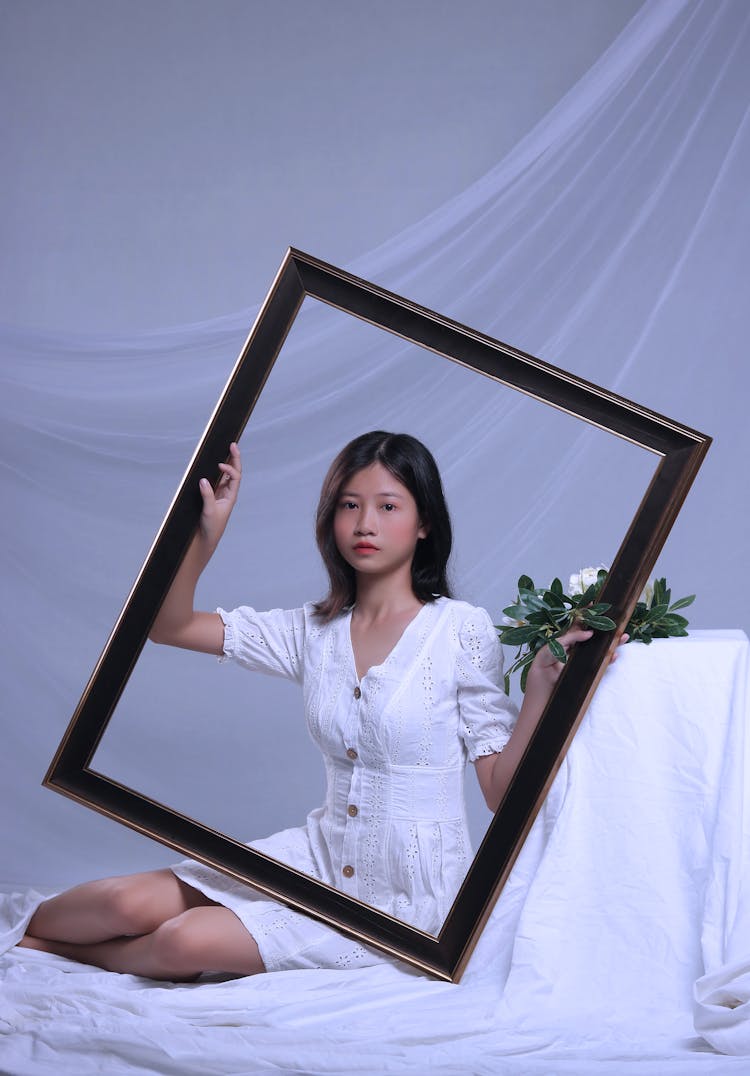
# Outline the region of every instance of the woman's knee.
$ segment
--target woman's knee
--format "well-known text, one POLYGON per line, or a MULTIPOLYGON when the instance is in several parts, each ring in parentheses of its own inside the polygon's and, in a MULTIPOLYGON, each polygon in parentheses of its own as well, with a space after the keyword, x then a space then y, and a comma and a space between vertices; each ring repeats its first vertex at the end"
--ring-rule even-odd
POLYGON ((158 964, 171 972, 174 977, 194 977, 207 970, 205 946, 201 935, 197 930, 190 911, 186 911, 162 923, 151 935, 152 953, 154 959, 158 964))
POLYGON ((248 975, 265 970, 254 939, 231 913, 224 909, 192 908, 162 924, 152 935, 153 954, 158 963, 171 971, 175 977, 193 977, 203 972, 224 972, 248 975))
POLYGON ((110 916, 113 934, 138 935, 150 933, 167 920, 179 914, 185 908, 177 879, 169 872, 158 871, 104 879, 90 884, 94 887, 93 897, 110 916))
POLYGON ((153 911, 149 906, 148 898, 144 890, 144 885, 134 877, 127 876, 104 879, 92 883, 93 897, 99 902, 103 911, 110 918, 113 935, 142 934, 147 933, 154 929, 153 911))

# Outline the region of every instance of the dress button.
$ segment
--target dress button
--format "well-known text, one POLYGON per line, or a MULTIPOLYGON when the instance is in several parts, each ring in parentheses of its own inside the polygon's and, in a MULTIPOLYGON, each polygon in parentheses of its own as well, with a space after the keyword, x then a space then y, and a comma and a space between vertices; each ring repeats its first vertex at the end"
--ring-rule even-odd
POLYGON ((348 748, 346 752, 348 758, 352 760, 356 760, 358 758, 358 754, 356 750, 352 748, 348 748))
POLYGON ((358 700, 361 698, 361 690, 359 686, 356 686, 353 693, 354 694, 354 698, 358 700))
POLYGON ((351 865, 347 865, 343 867, 342 873, 345 877, 350 878, 354 875, 355 872, 353 867, 351 865))
POLYGON ((358 814, 358 808, 355 804, 350 804, 347 809, 348 815, 351 817, 356 817, 358 814))

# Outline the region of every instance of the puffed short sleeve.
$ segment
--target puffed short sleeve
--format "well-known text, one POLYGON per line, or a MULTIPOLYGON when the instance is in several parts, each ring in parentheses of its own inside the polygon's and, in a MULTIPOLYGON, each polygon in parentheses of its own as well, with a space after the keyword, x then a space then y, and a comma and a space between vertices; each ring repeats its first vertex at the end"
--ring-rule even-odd
POLYGON ((469 760, 473 762, 479 757, 502 751, 509 739, 518 715, 516 706, 503 690, 503 663, 502 648, 495 629, 487 612, 480 608, 472 608, 459 629, 458 683, 459 731, 467 750, 469 760))
POLYGON ((224 656, 249 669, 294 680, 301 683, 304 669, 304 648, 307 618, 305 609, 285 610, 277 609, 265 612, 258 612, 251 607, 243 606, 228 612, 220 608, 216 609, 224 624, 224 656))

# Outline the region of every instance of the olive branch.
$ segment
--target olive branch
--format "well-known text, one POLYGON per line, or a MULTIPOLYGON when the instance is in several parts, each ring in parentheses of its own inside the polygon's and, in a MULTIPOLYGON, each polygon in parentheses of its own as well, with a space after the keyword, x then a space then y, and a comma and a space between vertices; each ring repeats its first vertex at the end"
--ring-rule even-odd
MULTIPOLYGON (((582 593, 566 594, 559 579, 555 578, 549 587, 536 587, 529 576, 523 574, 518 581, 518 593, 515 603, 504 609, 506 623, 496 626, 501 644, 518 647, 514 661, 504 677, 504 689, 509 694, 511 675, 520 670, 520 689, 525 692, 529 668, 539 650, 546 644, 556 659, 565 664, 568 657, 558 638, 575 626, 596 631, 614 631, 616 622, 606 615, 612 605, 596 601, 608 576, 607 569, 598 569, 596 581, 582 589, 582 593)), ((638 641, 649 645, 654 639, 687 636, 688 620, 676 612, 694 602, 694 594, 671 603, 671 592, 664 577, 656 580, 637 603, 625 630, 631 642, 638 641)))

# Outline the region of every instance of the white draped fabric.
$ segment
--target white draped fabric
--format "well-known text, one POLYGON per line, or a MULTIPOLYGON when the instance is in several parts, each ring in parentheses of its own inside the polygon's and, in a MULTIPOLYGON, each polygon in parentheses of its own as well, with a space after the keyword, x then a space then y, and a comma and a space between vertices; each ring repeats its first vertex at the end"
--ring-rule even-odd
MULTIPOLYGON (((746 297, 750 158, 750 10, 743 0, 657 0, 647 3, 595 66, 498 166, 453 201, 345 268, 717 437, 660 564, 678 594, 698 592, 692 624, 746 624, 747 587, 717 584, 717 563, 729 580, 747 549, 746 468, 738 437, 746 421, 744 351, 750 313, 746 297)), ((40 780, 252 321, 252 310, 224 318, 116 340, 0 328, 1 534, 5 554, 3 640, 4 750, 0 758, 4 875, 8 882, 51 887, 171 861, 170 854, 38 787, 40 780)), ((544 579, 611 558, 653 469, 653 457, 324 308, 305 305, 242 442, 248 473, 242 504, 202 590, 205 604, 291 606, 318 596, 323 584, 310 537, 316 490, 329 458, 346 439, 375 426, 411 431, 431 445, 440 462, 456 524, 455 583, 459 595, 500 615, 522 570, 544 579)), ((298 699, 259 686, 252 706, 265 720, 248 723, 245 680, 222 694, 223 738, 217 736, 214 669, 146 652, 96 759, 102 768, 194 815, 246 837, 298 822, 319 795, 297 722, 298 699), (280 804, 266 794, 278 784, 268 763, 253 772, 253 758, 272 758, 282 741, 287 765, 301 768, 280 804)), ((159 1021, 182 1030, 163 1047, 177 1072, 212 1071, 173 1053, 178 1039, 189 1050, 214 1049, 210 1020, 238 1021, 233 1040, 267 1044, 264 1064, 272 1070, 285 1057, 269 1009, 313 1051, 307 1071, 336 1071, 335 1043, 360 1028, 363 1057, 374 1030, 351 987, 325 975, 297 996, 294 980, 169 990, 120 979, 99 996, 103 976, 34 956, 29 973, 15 957, 6 966, 12 996, 24 980, 36 985, 17 1011, 34 1026, 40 998, 75 978, 77 1019, 119 997, 109 1050, 129 1038, 162 1042, 148 1016, 155 996, 163 1000, 159 1021), (329 1004, 343 1012, 342 989, 351 1015, 347 1030, 322 1015, 329 1004)), ((515 1027, 514 1050, 571 1041, 530 1018, 548 1011, 524 987, 500 1000, 505 974, 484 945, 481 983, 460 988, 482 1015, 477 1025, 440 1007, 441 1039, 429 1061, 450 1071, 462 1025, 477 1049, 491 1029, 515 1027)), ((378 968, 363 993, 375 1014, 379 999, 455 997, 454 989, 378 968)), ((593 1031, 575 1022, 580 1044, 615 1035, 630 1058, 633 1014, 642 1015, 645 984, 613 964, 633 1004, 593 1031)), ((409 1006, 396 1004, 388 1017, 400 1031, 383 1056, 408 1066, 409 1006)), ((684 966, 694 978, 742 956, 721 937, 704 968, 693 956, 684 966)), ((541 916, 524 927, 529 969, 552 937, 541 916)), ((625 933, 636 932, 642 911, 636 899, 621 914, 625 933)), ((650 1024, 639 1050, 672 1051, 650 1024)), ((534 879, 540 852, 528 845, 523 886, 534 879)), ((545 834, 566 861, 552 806, 545 834)), ((555 1068, 581 1072, 564 1048, 555 1068)), ((689 1064, 709 1066, 712 1058, 696 1047, 689 1064)), ((701 913, 695 903, 689 929, 699 936, 701 913)), ((612 827, 613 854, 626 827, 612 827)))
MULTIPOLYGON (((460 984, 437 983, 398 965, 342 971, 279 972, 242 979, 174 987, 103 972, 25 950, 13 950, 0 960, 4 980, 0 1024, 0 1068, 18 1075, 59 1072, 123 1074, 138 1071, 181 1074, 284 1072, 315 1074, 387 1071, 488 1074, 611 1073, 666 1074, 746 1072, 747 1058, 716 1055, 693 1030, 692 985, 704 966, 715 967, 745 944, 747 915, 742 904, 748 873, 739 854, 750 836, 750 817, 744 788, 749 770, 747 726, 750 644, 741 631, 713 631, 626 649, 608 671, 460 984)), ((3 948, 14 940, 35 897, 28 895, 5 900, 0 930, 3 948)), ((710 1035, 716 1024, 716 1006, 702 1029, 710 1035)))

